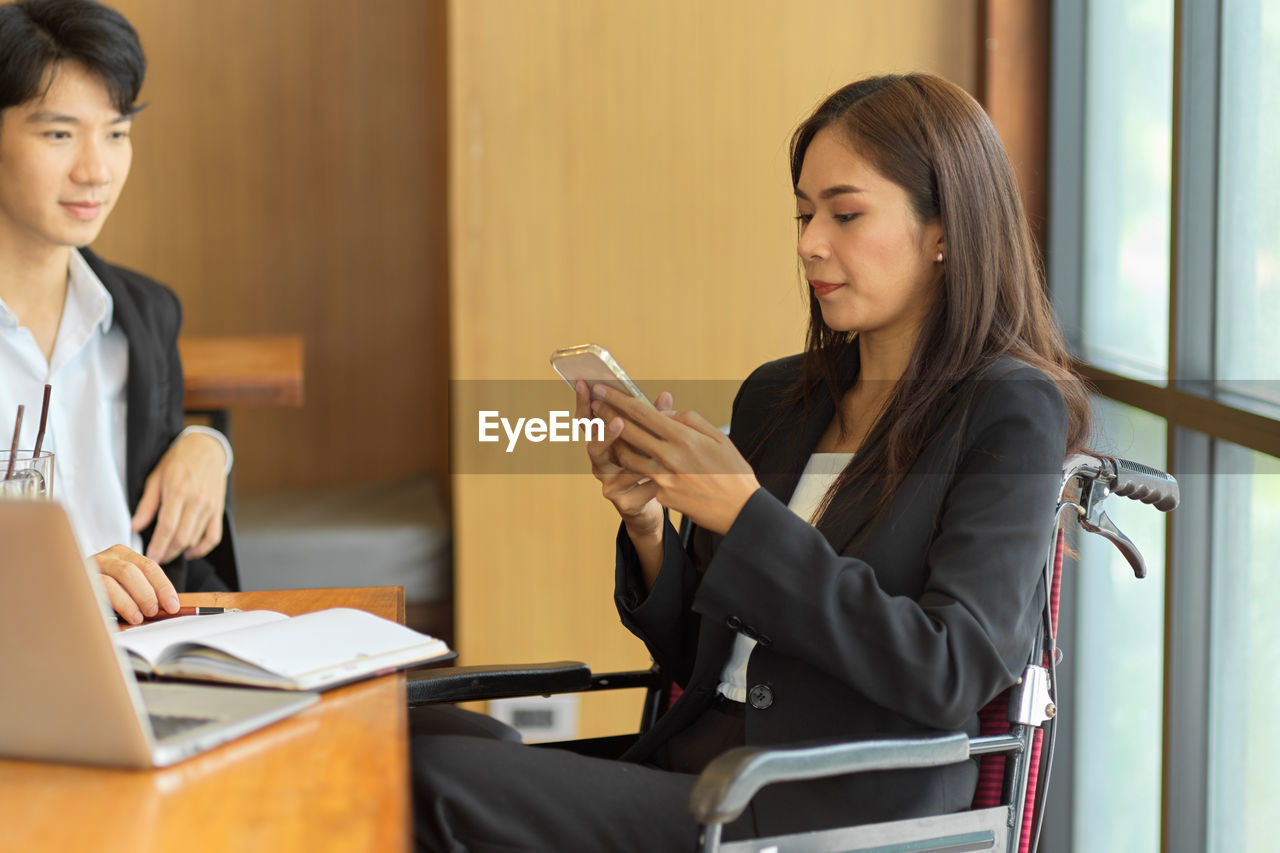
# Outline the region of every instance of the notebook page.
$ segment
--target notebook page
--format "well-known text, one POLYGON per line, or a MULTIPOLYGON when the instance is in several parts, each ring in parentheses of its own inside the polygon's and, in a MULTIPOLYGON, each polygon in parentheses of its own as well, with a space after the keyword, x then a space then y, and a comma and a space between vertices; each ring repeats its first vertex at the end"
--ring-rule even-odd
POLYGON ((288 619, 284 614, 266 610, 247 611, 205 615, 195 615, 172 618, 118 632, 115 636, 116 644, 141 658, 153 668, 166 649, 178 643, 199 640, 221 633, 288 619))
POLYGON ((354 672, 377 667, 379 659, 391 661, 420 657, 424 659, 449 652, 442 641, 363 611, 345 608, 335 608, 293 617, 285 622, 264 624, 231 633, 224 633, 202 639, 199 643, 271 672, 301 681, 327 671, 340 670, 354 672))

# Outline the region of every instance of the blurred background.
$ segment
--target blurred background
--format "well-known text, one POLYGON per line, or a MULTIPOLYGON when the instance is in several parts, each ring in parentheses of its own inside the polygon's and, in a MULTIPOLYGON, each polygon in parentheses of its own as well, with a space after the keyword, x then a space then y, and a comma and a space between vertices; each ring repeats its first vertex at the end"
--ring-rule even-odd
MULTIPOLYGON (((1044 850, 1269 851, 1279 745, 1269 710, 1280 703, 1276 633, 1275 523, 1280 510, 1280 165, 1280 2, 1276 0, 898 0, 683 0, 218 0, 117 0, 139 31, 150 61, 131 182, 96 249, 171 285, 183 298, 188 336, 298 334, 306 344, 304 405, 234 409, 236 511, 246 586, 405 585, 410 622, 452 640, 465 663, 581 658, 600 670, 648 665, 645 650, 620 627, 611 600, 615 516, 583 467, 484 473, 474 460, 477 405, 501 388, 553 380, 546 358, 558 346, 605 344, 646 390, 693 382, 698 410, 723 423, 737 382, 761 362, 800 350, 804 317, 786 150, 792 128, 828 92, 865 74, 927 69, 957 82, 987 107, 1009 150, 1047 260, 1052 295, 1080 364, 1099 392, 1099 446, 1175 472, 1183 485, 1183 505, 1170 519, 1115 515, 1146 554, 1152 575, 1138 583, 1110 553, 1086 548, 1065 580, 1063 718, 1044 850)), ((634 727, 640 699, 624 693, 556 709, 557 721, 585 735, 634 727)))
MULTIPOLYGON (((993 75, 981 35, 991 19, 984 3, 913 0, 901 3, 662 2, 381 0, 359 7, 333 0, 122 1, 118 5, 139 30, 150 61, 131 182, 97 247, 105 256, 169 283, 184 300, 187 336, 298 333, 306 343, 303 407, 246 407, 233 410, 236 512, 246 587, 404 582, 412 618, 453 640, 466 662, 588 656, 600 668, 644 665, 647 654, 619 625, 611 604, 614 516, 583 464, 536 474, 483 475, 468 463, 479 390, 554 377, 546 359, 555 348, 588 341, 607 345, 642 386, 668 381, 708 383, 696 403, 714 422, 726 422, 736 384, 761 362, 800 350, 807 307, 796 265, 787 146, 794 126, 825 94, 862 75, 922 68, 950 78, 990 103, 1003 84, 1010 106, 1025 94, 1024 38, 1007 39, 1008 71, 993 75)), ((633 697, 620 695, 581 709, 581 727, 588 732, 632 718, 633 697)), ((1030 158, 1032 196, 1043 194, 1043 139, 1030 158)), ((1032 79, 1031 118, 1043 114, 1044 71, 1032 79)), ((1008 107, 1011 140, 1036 126, 1008 107)), ((1004 15, 1024 30, 1034 15, 1004 15)))

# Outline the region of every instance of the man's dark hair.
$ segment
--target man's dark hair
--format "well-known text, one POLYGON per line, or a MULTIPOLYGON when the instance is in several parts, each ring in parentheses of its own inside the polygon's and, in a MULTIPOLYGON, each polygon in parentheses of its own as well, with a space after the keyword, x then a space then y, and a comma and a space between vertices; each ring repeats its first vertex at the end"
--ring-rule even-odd
POLYGON ((145 76, 146 62, 136 31, 119 12, 92 0, 19 0, 0 7, 0 111, 39 98, 52 80, 48 72, 67 60, 78 63, 102 80, 115 107, 124 115, 132 114, 145 76))

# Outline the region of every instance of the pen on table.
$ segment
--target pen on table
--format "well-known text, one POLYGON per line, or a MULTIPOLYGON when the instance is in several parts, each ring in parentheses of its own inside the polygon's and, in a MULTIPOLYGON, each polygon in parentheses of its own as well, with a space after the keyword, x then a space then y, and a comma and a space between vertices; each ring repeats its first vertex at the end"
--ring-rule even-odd
MULTIPOLYGON (((224 613, 241 612, 240 608, 227 608, 215 606, 182 606, 175 612, 171 613, 160 610, 153 616, 143 618, 147 622, 182 616, 189 616, 212 615, 224 613)), ((118 621, 125 621, 118 616, 118 621)))

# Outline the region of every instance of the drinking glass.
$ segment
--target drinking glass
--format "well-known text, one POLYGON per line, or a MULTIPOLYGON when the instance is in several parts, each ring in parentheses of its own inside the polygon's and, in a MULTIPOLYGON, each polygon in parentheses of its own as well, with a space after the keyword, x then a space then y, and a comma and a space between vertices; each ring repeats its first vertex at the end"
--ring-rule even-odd
POLYGON ((0 498, 13 498, 43 500, 52 499, 54 456, 50 451, 41 451, 37 454, 30 450, 17 450, 16 455, 7 450, 0 450, 0 498), (11 474, 6 478, 11 456, 13 457, 13 469, 11 474))

